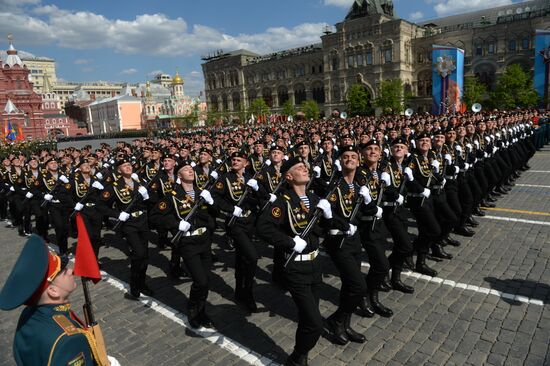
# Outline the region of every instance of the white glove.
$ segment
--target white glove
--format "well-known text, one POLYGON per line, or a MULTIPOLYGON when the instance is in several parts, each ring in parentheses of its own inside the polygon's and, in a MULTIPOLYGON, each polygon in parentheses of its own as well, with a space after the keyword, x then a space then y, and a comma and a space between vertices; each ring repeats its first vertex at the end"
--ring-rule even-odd
POLYGON ((243 212, 242 208, 241 208, 238 206, 234 206, 233 215, 234 216, 238 217, 242 217, 242 212, 243 212))
POLYGON ((103 166, 101 167, 109 168, 110 166, 110 164, 109 163, 105 163, 101 165, 103 166))
POLYGON ((338 171, 342 171, 342 169, 340 160, 336 160, 334 164, 337 168, 338 171))
POLYGON ((178 185, 181 184, 181 179, 178 177, 176 181, 176 185, 177 183, 178 185))
POLYGON ((137 174, 136 173, 132 173, 131 176, 131 177, 134 181, 139 182, 139 178, 137 174))
POLYGON ((254 191, 258 191, 259 190, 259 186, 257 180, 255 179, 251 179, 246 182, 247 186, 251 187, 254 191))
POLYGON ((74 208, 75 211, 81 211, 84 207, 85 206, 81 203, 80 202, 76 203, 76 204, 74 208))
POLYGON ((479 148, 480 144, 478 140, 474 140, 474 145, 477 147, 475 148, 479 148))
POLYGON ((184 232, 188 232, 191 227, 191 224, 188 222, 182 219, 179 224, 178 229, 180 231, 184 232))
POLYGON ((54 198, 53 197, 52 195, 48 193, 49 194, 45 194, 44 197, 44 198, 46 201, 50 201, 54 198))
POLYGON ((325 219, 331 219, 332 217, 331 205, 330 204, 326 199, 321 199, 317 205, 317 208, 321 209, 323 211, 323 215, 325 219))
POLYGON ((410 143, 413 148, 416 148, 416 141, 413 139, 411 139, 410 143))
POLYGON ((357 229, 357 226, 352 224, 349 224, 349 229, 344 233, 348 236, 352 236, 356 233, 357 229))
POLYGON ((277 196, 271 193, 270 194, 269 202, 272 203, 277 199, 277 196))
POLYGON ((315 178, 319 178, 321 175, 321 168, 319 166, 315 166, 313 169, 314 174, 315 178))
POLYGON ((62 182, 66 184, 70 182, 69 181, 67 177, 63 175, 62 174, 59 178, 59 180, 63 181, 62 182))
POLYGON ((442 189, 444 187, 446 183, 446 179, 444 177, 441 183, 442 189))
POLYGON ((96 174, 96 178, 99 180, 102 180, 103 179, 103 175, 99 172, 96 174))
POLYGON ((387 187, 391 185, 391 181, 390 176, 387 172, 383 172, 380 177, 381 181, 383 181, 387 187))
POLYGON ((495 139, 495 135, 490 135, 490 137, 493 141, 495 139))
POLYGON ((387 148, 383 150, 384 154, 387 156, 391 155, 390 154, 389 148, 388 150, 387 148))
POLYGON ((138 191, 141 194, 144 201, 148 199, 149 199, 149 195, 147 190, 148 189, 143 186, 139 186, 138 191))
POLYGON ((489 156, 487 152, 484 152, 484 157, 486 158, 490 157, 489 156))
POLYGON ((92 183, 92 187, 97 189, 99 190, 103 190, 104 188, 104 187, 99 181, 95 181, 92 183))
POLYGON ((383 214, 383 209, 381 207, 377 206, 375 207, 377 207, 377 211, 374 216, 378 219, 381 219, 383 214))
POLYGON ((430 189, 426 188, 425 188, 423 192, 421 194, 423 197, 428 198, 430 197, 431 193, 430 189))
POLYGON ((289 158, 288 155, 284 155, 283 159, 286 161, 290 159, 289 158))
POLYGON ((456 145, 455 148, 456 151, 460 154, 462 153, 462 149, 460 145, 456 145))
POLYGON ((324 153, 324 149, 323 148, 319 148, 318 152, 320 153, 318 154, 323 154, 324 153))
POLYGON ((130 215, 129 213, 122 211, 119 215, 118 220, 122 222, 126 222, 129 219, 130 215))
POLYGON ((293 248, 293 251, 300 253, 306 248, 307 244, 307 242, 298 236, 294 236, 293 240, 295 244, 293 248))
POLYGON ((469 163, 465 163, 464 165, 464 169, 467 171, 470 167, 470 164, 469 163))
POLYGON ((411 168, 410 167, 406 167, 404 170, 405 175, 406 175, 408 180, 411 181, 415 180, 414 179, 413 173, 411 168))
POLYGON ((267 166, 270 166, 272 163, 270 159, 268 159, 265 161, 265 165, 267 166))
POLYGON ((110 366, 121 366, 117 359, 112 356, 107 355, 108 359, 108 360, 110 364, 110 366))
POLYGON ((33 196, 34 195, 30 192, 27 192, 25 196, 27 199, 31 199, 33 196))
POLYGON ((404 196, 400 194, 399 193, 398 199, 396 201, 397 205, 399 206, 403 205, 404 201, 404 196))
POLYGON ((218 165, 222 163, 223 161, 222 160, 218 158, 217 160, 216 158, 216 162, 218 165))
POLYGON ((218 179, 219 175, 217 172, 218 171, 212 171, 210 174, 211 177, 216 180, 218 179))
POLYGON ((490 144, 491 140, 489 136, 485 136, 485 140, 488 144, 489 142, 490 144))
POLYGON ((496 133, 495 135, 498 139, 499 137, 500 139, 501 135, 500 133, 496 133))
POLYGON ((12 192, 15 192, 15 188, 12 186, 11 185, 9 190, 12 192))
POLYGON ((455 170, 455 174, 457 174, 461 171, 460 170, 459 166, 454 166, 455 170))
POLYGON ((439 169, 440 165, 439 161, 436 159, 434 159, 431 163, 431 165, 434 169, 435 173, 439 173, 439 169))
POLYGON ((473 146, 469 143, 465 145, 468 150, 469 151, 471 152, 473 148, 473 146))
POLYGON ((448 165, 452 164, 452 156, 450 154, 446 154, 445 153, 444 158, 448 165))
POLYGON ((214 203, 214 201, 212 197, 210 192, 207 190, 203 190, 200 194, 199 196, 203 198, 208 205, 213 205, 214 203))
POLYGON ((372 198, 370 194, 370 189, 366 186, 361 186, 359 193, 363 198, 365 206, 366 205, 368 205, 372 200, 372 198))
POLYGON ((493 147, 493 154, 494 154, 498 151, 498 147, 494 146, 496 147, 493 147))

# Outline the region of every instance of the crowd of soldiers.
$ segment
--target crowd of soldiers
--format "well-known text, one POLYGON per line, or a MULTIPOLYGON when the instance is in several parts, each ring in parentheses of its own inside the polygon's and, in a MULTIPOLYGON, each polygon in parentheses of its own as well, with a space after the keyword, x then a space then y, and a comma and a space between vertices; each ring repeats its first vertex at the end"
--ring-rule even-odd
POLYGON ((113 146, 55 149, 45 147, 25 155, 13 149, 4 155, 0 172, 0 218, 24 236, 34 232, 50 243, 49 228, 53 228, 60 255, 69 253, 68 238, 75 233, 74 216, 80 212, 97 257, 103 244, 102 229, 118 231, 127 241, 130 263, 130 289, 124 297, 135 300, 155 293, 146 283, 150 230, 157 231, 159 248, 171 248, 170 272, 174 277, 190 276, 193 281, 186 310, 191 327, 214 327, 205 306, 209 290, 209 275, 213 260, 212 245, 216 228, 223 229, 234 257, 235 299, 248 312, 258 312, 254 295, 254 282, 262 243, 273 245, 273 282, 290 292, 299 312, 295 346, 286 364, 307 365, 307 355, 325 330, 336 345, 366 341, 365 337, 350 327, 351 315, 392 317, 393 311, 379 299, 379 291, 414 292, 414 288, 402 281, 401 271, 408 269, 433 277, 438 273, 428 265, 427 259, 439 261, 453 259, 448 248, 462 245, 450 234, 471 237, 478 224, 474 216, 484 216, 485 207, 494 207, 499 196, 507 195, 536 150, 531 140, 537 111, 519 110, 443 116, 424 115, 338 119, 216 129, 179 131, 175 136, 153 140, 136 138, 132 143, 120 142, 113 146), (339 307, 324 321, 318 306, 322 278, 319 254, 325 252, 339 272, 341 283, 339 307), (413 239, 409 232, 408 216, 415 218, 418 235, 413 239), (364 248, 370 267, 366 276, 360 271, 364 248), (386 253, 388 232, 393 244, 389 257, 386 253))

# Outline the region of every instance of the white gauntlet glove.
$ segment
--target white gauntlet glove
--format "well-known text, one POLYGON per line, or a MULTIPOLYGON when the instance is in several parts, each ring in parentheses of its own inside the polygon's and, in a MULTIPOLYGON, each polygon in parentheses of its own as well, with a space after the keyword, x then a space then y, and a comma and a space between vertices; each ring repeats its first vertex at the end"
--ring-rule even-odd
POLYGON ((375 216, 377 219, 381 219, 383 214, 383 209, 381 207, 377 206, 377 211, 375 215, 375 216))
POLYGON ((459 166, 454 166, 455 174, 457 174, 461 171, 460 170, 459 166))
POLYGON ((298 236, 294 236, 293 240, 295 244, 292 250, 298 253, 302 253, 302 251, 306 248, 307 244, 307 242, 298 236))
POLYGON ((49 194, 45 194, 44 196, 44 200, 49 201, 50 201, 54 198, 53 197, 52 195, 48 193, 49 194))
POLYGON ((440 164, 438 160, 434 159, 431 163, 431 165, 434 169, 435 173, 439 173, 439 170, 440 164))
POLYGON ((399 193, 398 199, 396 201, 397 205, 399 206, 403 205, 404 201, 404 196, 400 194, 399 193))
POLYGON ((84 205, 82 203, 78 202, 78 204, 77 202, 74 208, 75 211, 81 211, 83 209, 84 205))
POLYGON ((386 187, 391 185, 391 180, 390 176, 387 172, 383 172, 380 177, 381 181, 384 182, 384 183, 386 187))
POLYGON ((425 188, 423 192, 421 194, 423 197, 428 198, 430 197, 431 193, 430 189, 426 188, 425 188))
POLYGON ((215 180, 217 180, 219 176, 219 175, 216 171, 212 171, 210 174, 211 177, 215 180))
POLYGON ((265 161, 265 165, 267 166, 271 166, 272 163, 270 159, 268 159, 265 161))
POLYGON ((70 182, 69 181, 67 177, 63 175, 62 174, 59 178, 59 180, 63 181, 62 182, 66 184, 70 182))
POLYGON ((444 177, 441 183, 442 188, 444 188, 444 187, 446 183, 446 179, 444 177))
POLYGON ((141 195, 144 201, 148 199, 149 199, 149 195, 146 187, 142 186, 139 186, 138 191, 141 195))
POLYGON ((479 149, 480 144, 478 140, 474 140, 474 144, 478 150, 478 147, 479 149))
POLYGON ((354 224, 349 224, 349 229, 344 233, 348 236, 352 236, 356 233, 357 229, 357 226, 353 225, 354 224))
POLYGON ((129 213, 122 211, 119 215, 118 220, 122 222, 126 222, 129 219, 130 215, 129 213))
POLYGON ((92 187, 97 189, 99 190, 103 190, 104 188, 104 186, 98 181, 96 181, 92 183, 92 187))
POLYGON ((270 193, 270 195, 269 202, 271 203, 275 202, 275 201, 277 198, 277 196, 272 193, 270 193))
POLYGON ((213 205, 214 203, 214 201, 212 197, 210 192, 207 190, 203 190, 200 194, 199 196, 203 198, 205 202, 209 205, 213 205))
POLYGON ((243 212, 242 208, 241 208, 238 206, 234 206, 233 215, 234 216, 238 217, 242 217, 242 212, 243 212))
POLYGON ((462 149, 460 145, 456 145, 455 148, 455 150, 458 151, 456 152, 460 154, 462 153, 462 149))
POLYGON ((315 178, 320 178, 321 174, 321 168, 319 166, 315 166, 313 169, 314 174, 315 178))
POLYGON ((363 198, 364 204, 367 205, 372 201, 372 198, 370 194, 370 189, 366 186, 361 186, 359 193, 363 198))
POLYGON ((469 143, 465 145, 468 151, 471 152, 473 148, 473 146, 469 143))
POLYGON ((33 196, 34 195, 30 192, 27 192, 25 196, 27 199, 31 199, 33 196))
POLYGON ((412 181, 414 180, 414 176, 411 168, 410 167, 406 167, 404 170, 404 173, 407 177, 408 181, 412 181))
POLYGON ((451 165, 452 163, 452 156, 449 154, 445 154, 444 157, 445 160, 448 165, 451 165))
POLYGON ((247 186, 251 187, 254 191, 258 191, 259 190, 259 186, 257 180, 255 179, 251 179, 246 182, 247 186))
POLYGON ((188 232, 191 227, 191 224, 188 222, 182 219, 179 224, 178 229, 179 231, 184 232, 188 232))
POLYGON ((108 355, 109 366, 121 366, 117 359, 115 357, 111 356, 108 355))
POLYGON ((99 172, 96 174, 96 178, 99 180, 102 180, 103 179, 103 175, 99 172))
POLYGON ((134 181, 139 182, 139 177, 136 173, 132 173, 131 176, 131 177, 134 181))
POLYGON ((323 211, 323 215, 325 219, 332 219, 332 215, 331 206, 329 202, 325 199, 321 199, 317 205, 317 208, 321 209, 323 211))

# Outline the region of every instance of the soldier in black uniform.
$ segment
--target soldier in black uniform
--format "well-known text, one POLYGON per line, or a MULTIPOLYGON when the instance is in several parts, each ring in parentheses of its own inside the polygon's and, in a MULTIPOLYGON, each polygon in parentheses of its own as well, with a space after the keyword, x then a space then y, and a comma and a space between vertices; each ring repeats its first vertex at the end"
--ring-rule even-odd
POLYGON ((287 266, 283 268, 283 276, 287 287, 298 309, 298 327, 296 333, 294 350, 284 365, 307 365, 308 353, 316 344, 322 332, 323 324, 322 317, 319 310, 319 294, 322 282, 321 269, 321 264, 318 256, 319 238, 322 234, 322 227, 330 227, 332 214, 329 203, 325 200, 320 200, 315 194, 306 191, 306 186, 310 178, 308 169, 296 156, 284 162, 281 173, 290 186, 273 204, 270 209, 265 211, 261 216, 258 222, 258 232, 262 239, 272 245, 283 249, 289 262, 287 266), (322 206, 323 216, 320 222, 305 239, 300 238, 300 234, 308 224, 318 206, 322 206))
POLYGON ((134 173, 130 160, 125 157, 116 161, 115 165, 121 177, 102 192, 100 210, 105 215, 117 218, 122 222, 121 231, 127 241, 130 251, 130 268, 131 272, 130 283, 130 292, 125 294, 125 298, 136 300, 142 294, 153 297, 153 291, 145 284, 148 261, 148 239, 149 231, 147 217, 147 202, 149 194, 144 182, 134 173))
POLYGON ((264 145, 262 140, 258 140, 254 142, 253 148, 253 152, 249 158, 249 163, 247 167, 247 170, 250 175, 253 175, 259 172, 263 164, 265 159, 264 154, 264 145))
POLYGON ((0 221, 8 221, 8 194, 10 186, 8 182, 9 182, 9 172, 11 168, 11 163, 10 159, 6 157, 7 158, 3 158, 2 165, 0 168, 0 221))
POLYGON ((182 258, 193 280, 188 301, 188 318, 193 329, 202 326, 209 328, 213 327, 212 322, 205 312, 205 305, 209 289, 208 284, 212 265, 211 250, 212 238, 215 227, 213 216, 208 209, 214 202, 209 191, 198 188, 195 183, 195 173, 191 164, 186 164, 178 169, 178 181, 170 192, 166 194, 154 208, 151 213, 150 221, 158 227, 171 232, 175 235, 180 231, 181 238, 175 245, 175 249, 182 258), (195 205, 199 202, 202 197, 201 204, 195 214, 187 222, 185 219, 195 205))

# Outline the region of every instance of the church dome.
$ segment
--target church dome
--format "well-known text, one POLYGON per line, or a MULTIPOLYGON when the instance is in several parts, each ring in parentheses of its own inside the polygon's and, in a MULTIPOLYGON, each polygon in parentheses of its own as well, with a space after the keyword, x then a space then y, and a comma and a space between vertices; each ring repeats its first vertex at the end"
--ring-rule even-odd
POLYGON ((184 81, 181 76, 180 76, 178 71, 177 70, 176 74, 172 80, 172 84, 175 85, 184 84, 184 81))

